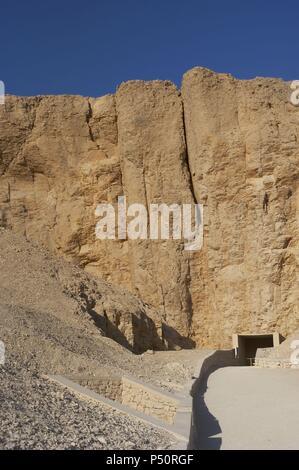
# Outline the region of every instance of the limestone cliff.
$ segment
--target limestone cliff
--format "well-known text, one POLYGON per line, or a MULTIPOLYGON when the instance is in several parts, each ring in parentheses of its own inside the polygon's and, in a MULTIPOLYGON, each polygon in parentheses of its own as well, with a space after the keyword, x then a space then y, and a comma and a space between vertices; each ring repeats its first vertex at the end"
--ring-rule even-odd
POLYGON ((78 263, 88 271, 129 289, 157 308, 164 324, 164 339, 169 346, 229 346, 232 332, 256 332, 277 330, 286 335, 299 327, 297 272, 299 194, 298 190, 299 146, 298 141, 299 109, 290 103, 290 87, 288 83, 274 79, 237 80, 226 74, 217 74, 204 68, 195 68, 184 75, 181 94, 169 81, 133 81, 122 84, 115 94, 97 98, 85 98, 77 96, 48 96, 25 98, 7 96, 5 106, 0 106, 0 199, 2 224, 41 242, 50 249, 78 263), (204 248, 199 252, 185 252, 181 241, 115 240, 102 241, 95 238, 95 207, 102 202, 117 203, 117 196, 126 195, 129 202, 143 203, 147 206, 153 202, 178 203, 199 202, 204 205, 204 248))

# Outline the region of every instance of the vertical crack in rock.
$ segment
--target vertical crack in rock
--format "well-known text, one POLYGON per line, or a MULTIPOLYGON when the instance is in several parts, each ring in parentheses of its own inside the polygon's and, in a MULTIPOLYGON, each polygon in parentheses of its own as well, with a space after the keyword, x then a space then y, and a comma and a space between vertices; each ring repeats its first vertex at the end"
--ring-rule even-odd
POLYGON ((96 144, 96 145, 99 150, 99 145, 98 145, 94 136, 92 128, 90 122, 93 116, 92 106, 91 105, 90 100, 91 99, 87 98, 88 109, 86 115, 86 122, 88 127, 89 133, 90 138, 92 142, 96 144))
MULTIPOLYGON (((156 81, 150 82, 133 81, 122 84, 116 93, 119 136, 119 149, 123 179, 129 204, 135 202, 144 204, 149 214, 150 203, 180 204, 193 202, 186 162, 186 147, 184 137, 182 106, 177 89, 171 82, 156 81)), ((149 240, 129 241, 133 283, 140 296, 165 312, 165 321, 164 330, 166 342, 172 347, 190 344, 189 338, 192 313, 190 309, 190 295, 186 279, 189 271, 188 260, 182 241, 170 240, 149 240)))
POLYGON ((86 115, 86 120, 89 131, 89 133, 90 137, 93 142, 95 141, 92 130, 90 125, 90 121, 92 117, 92 109, 91 104, 89 98, 87 100, 88 107, 86 115))
POLYGON ((188 140, 186 127, 185 116, 184 104, 183 99, 181 99, 182 107, 182 115, 183 127, 184 137, 186 149, 185 158, 187 170, 189 175, 190 183, 190 189, 195 203, 200 203, 197 201, 193 180, 193 174, 190 167, 190 163, 188 147, 188 140))

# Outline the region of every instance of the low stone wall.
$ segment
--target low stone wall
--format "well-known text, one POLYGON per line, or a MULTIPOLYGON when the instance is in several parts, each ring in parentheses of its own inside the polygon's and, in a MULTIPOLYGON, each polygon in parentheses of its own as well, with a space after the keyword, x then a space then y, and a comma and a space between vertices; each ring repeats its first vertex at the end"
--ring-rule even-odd
POLYGON ((175 399, 170 393, 159 390, 152 386, 126 376, 120 377, 120 376, 93 378, 81 376, 76 376, 71 378, 84 387, 86 387, 111 400, 120 402, 122 404, 132 408, 149 416, 152 416, 168 423, 172 424, 174 420, 177 411, 179 400, 175 399))
POLYGON ((299 364, 292 364, 289 360, 274 358, 264 358, 260 357, 262 358, 256 358, 254 359, 254 363, 253 365, 257 367, 268 368, 286 368, 299 369, 299 364))
MULTIPOLYGON (((174 423, 169 423, 150 415, 146 415, 142 412, 136 410, 129 406, 125 405, 117 400, 112 400, 101 395, 89 388, 60 375, 49 375, 44 377, 66 388, 77 394, 83 399, 91 400, 102 404, 128 416, 132 417, 138 420, 140 424, 144 423, 154 427, 167 433, 173 438, 169 450, 186 450, 189 437, 191 413, 191 398, 189 395, 189 388, 186 387, 187 396, 184 394, 180 396, 170 397, 179 403, 174 423), (190 410, 185 410, 186 403, 188 405, 190 400, 190 410)), ((90 379, 86 378, 81 381, 92 383, 94 378, 90 379)), ((151 385, 141 383, 138 385, 145 385, 145 388, 151 388, 151 385)), ((162 390, 160 395, 164 396, 164 391, 162 390)), ((104 381, 108 381, 107 376, 104 381)), ((138 379, 136 379, 136 383, 139 383, 138 379)), ((96 378, 95 383, 98 382, 96 378)))
POLYGON ((144 414, 153 416, 157 418, 172 424, 174 421, 178 405, 178 401, 149 387, 124 377, 122 380, 122 403, 144 413, 144 414))
POLYGON ((106 397, 112 400, 122 402, 122 379, 119 377, 114 377, 110 378, 97 379, 83 378, 77 378, 77 382, 82 386, 89 388, 106 397))

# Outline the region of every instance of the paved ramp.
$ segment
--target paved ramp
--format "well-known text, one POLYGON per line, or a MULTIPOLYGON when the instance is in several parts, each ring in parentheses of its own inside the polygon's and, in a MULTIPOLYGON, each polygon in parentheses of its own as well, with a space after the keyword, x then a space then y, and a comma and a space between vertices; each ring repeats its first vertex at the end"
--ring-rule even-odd
POLYGON ((216 371, 209 376, 207 383, 203 385, 202 393, 198 392, 194 404, 196 410, 193 414, 194 424, 191 434, 191 445, 193 449, 299 449, 299 370, 283 369, 262 369, 254 367, 227 367, 216 371))

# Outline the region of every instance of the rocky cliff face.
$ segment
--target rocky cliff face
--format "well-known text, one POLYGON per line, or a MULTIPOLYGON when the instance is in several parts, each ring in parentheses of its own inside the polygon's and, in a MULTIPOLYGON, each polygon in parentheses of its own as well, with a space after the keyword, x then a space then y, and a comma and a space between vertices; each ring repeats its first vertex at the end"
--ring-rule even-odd
POLYGON ((134 81, 122 84, 115 94, 94 99, 75 96, 52 96, 26 98, 6 97, 6 106, 0 106, 0 196, 2 225, 13 229, 78 263, 88 271, 128 288, 158 309, 164 326, 164 339, 169 345, 229 347, 232 332, 248 333, 277 330, 286 335, 299 328, 297 265, 299 235, 298 228, 299 194, 298 190, 299 146, 298 142, 299 110, 289 102, 291 91, 288 83, 274 79, 236 80, 231 75, 217 74, 202 68, 195 68, 184 75, 181 94, 171 82, 159 81, 148 82, 134 81), (184 252, 182 241, 116 240, 96 240, 94 208, 101 202, 117 203, 117 197, 125 194, 129 203, 136 202, 148 205, 153 202, 178 203, 198 202, 204 204, 204 246, 200 252, 184 252))

